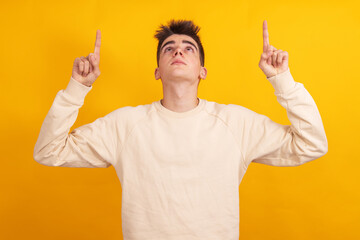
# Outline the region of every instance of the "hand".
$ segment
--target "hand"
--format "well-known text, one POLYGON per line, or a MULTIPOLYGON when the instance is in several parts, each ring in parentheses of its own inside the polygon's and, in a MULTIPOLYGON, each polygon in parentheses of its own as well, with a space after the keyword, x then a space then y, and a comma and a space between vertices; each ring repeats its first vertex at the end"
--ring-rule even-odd
POLYGON ((263 53, 261 54, 261 58, 259 64, 260 69, 262 70, 267 77, 268 78, 276 75, 286 71, 288 68, 288 52, 280 50, 278 50, 274 47, 269 44, 269 37, 267 25, 267 21, 265 20, 264 19, 263 26, 263 53))
POLYGON ((86 58, 84 57, 76 58, 73 65, 72 73, 72 77, 77 81, 89 87, 90 87, 100 74, 99 66, 100 56, 101 34, 100 30, 97 30, 95 45, 94 53, 90 53, 86 58))

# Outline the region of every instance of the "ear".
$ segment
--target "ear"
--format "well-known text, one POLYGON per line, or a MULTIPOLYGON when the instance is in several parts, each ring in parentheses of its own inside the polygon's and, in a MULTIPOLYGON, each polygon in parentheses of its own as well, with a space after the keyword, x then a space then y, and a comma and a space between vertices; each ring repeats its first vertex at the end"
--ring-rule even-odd
POLYGON ((207 75, 207 69, 205 67, 201 67, 200 74, 201 79, 205 79, 207 75))
POLYGON ((156 80, 160 79, 161 75, 160 77, 160 73, 159 68, 156 68, 155 71, 155 78, 156 80))

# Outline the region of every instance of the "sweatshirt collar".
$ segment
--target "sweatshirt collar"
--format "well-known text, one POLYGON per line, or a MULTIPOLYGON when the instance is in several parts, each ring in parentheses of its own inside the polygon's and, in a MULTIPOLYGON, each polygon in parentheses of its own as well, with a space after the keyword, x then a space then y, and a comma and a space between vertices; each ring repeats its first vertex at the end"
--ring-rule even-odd
POLYGON ((198 98, 199 100, 199 101, 198 105, 194 108, 190 110, 183 112, 177 112, 170 110, 166 108, 161 104, 161 100, 155 101, 154 104, 157 110, 161 112, 163 114, 170 117, 179 118, 187 117, 192 116, 199 112, 204 108, 206 100, 198 98))

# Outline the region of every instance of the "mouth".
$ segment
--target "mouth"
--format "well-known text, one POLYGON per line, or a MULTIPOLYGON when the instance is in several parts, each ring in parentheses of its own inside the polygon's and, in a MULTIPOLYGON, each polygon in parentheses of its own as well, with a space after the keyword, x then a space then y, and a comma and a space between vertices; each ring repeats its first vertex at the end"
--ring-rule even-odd
POLYGON ((175 60, 175 61, 171 63, 171 65, 178 64, 182 64, 187 65, 185 63, 179 60, 175 60))

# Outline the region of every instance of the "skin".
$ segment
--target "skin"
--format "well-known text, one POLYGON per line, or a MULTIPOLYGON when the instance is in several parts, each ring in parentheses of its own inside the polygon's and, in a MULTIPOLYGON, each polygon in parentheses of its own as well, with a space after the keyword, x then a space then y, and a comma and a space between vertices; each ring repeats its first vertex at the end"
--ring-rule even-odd
POLYGON ((201 66, 199 48, 196 42, 190 37, 186 35, 174 34, 165 39, 161 47, 159 62, 159 67, 155 69, 155 79, 161 79, 163 87, 163 98, 161 101, 162 105, 170 110, 177 112, 184 112, 190 110, 198 105, 197 91, 200 79, 205 79, 207 74, 207 69, 201 66), (181 60, 186 64, 172 64, 174 60, 181 60), (166 44, 171 41, 175 43, 166 44), (183 41, 191 42, 191 44, 183 41), (166 46, 162 48, 165 44, 166 46))
POLYGON ((269 43, 269 36, 268 31, 267 22, 268 21, 264 20, 263 25, 263 52, 260 59, 259 64, 260 69, 261 69, 268 78, 284 72, 288 69, 288 52, 284 51, 280 49, 278 50, 269 43))
POLYGON ((96 37, 94 52, 95 53, 90 53, 87 57, 83 57, 77 58, 74 61, 72 73, 72 77, 77 81, 85 85, 86 86, 90 87, 99 76, 100 74, 99 66, 100 58, 101 35, 101 34, 100 30, 97 30, 96 37))
MULTIPOLYGON (((163 42, 161 52, 159 60, 159 66, 155 70, 155 80, 161 79, 163 87, 163 98, 160 103, 168 109, 175 112, 183 112, 191 110, 198 105, 198 100, 197 96, 198 88, 201 79, 205 79, 207 74, 207 69, 201 66, 199 53, 197 44, 190 36, 175 34, 170 36, 163 42), (174 60, 181 60, 185 64, 172 64, 174 60), (174 42, 170 44, 166 44, 170 41, 174 42)), ((259 63, 260 68, 268 78, 284 72, 288 70, 288 53, 269 44, 269 36, 268 32, 267 21, 263 21, 263 51, 259 63)), ((72 76, 75 80, 89 87, 90 87, 100 74, 99 66, 100 58, 101 34, 100 30, 97 30, 94 53, 90 53, 87 57, 76 58, 73 65, 72 76)))

